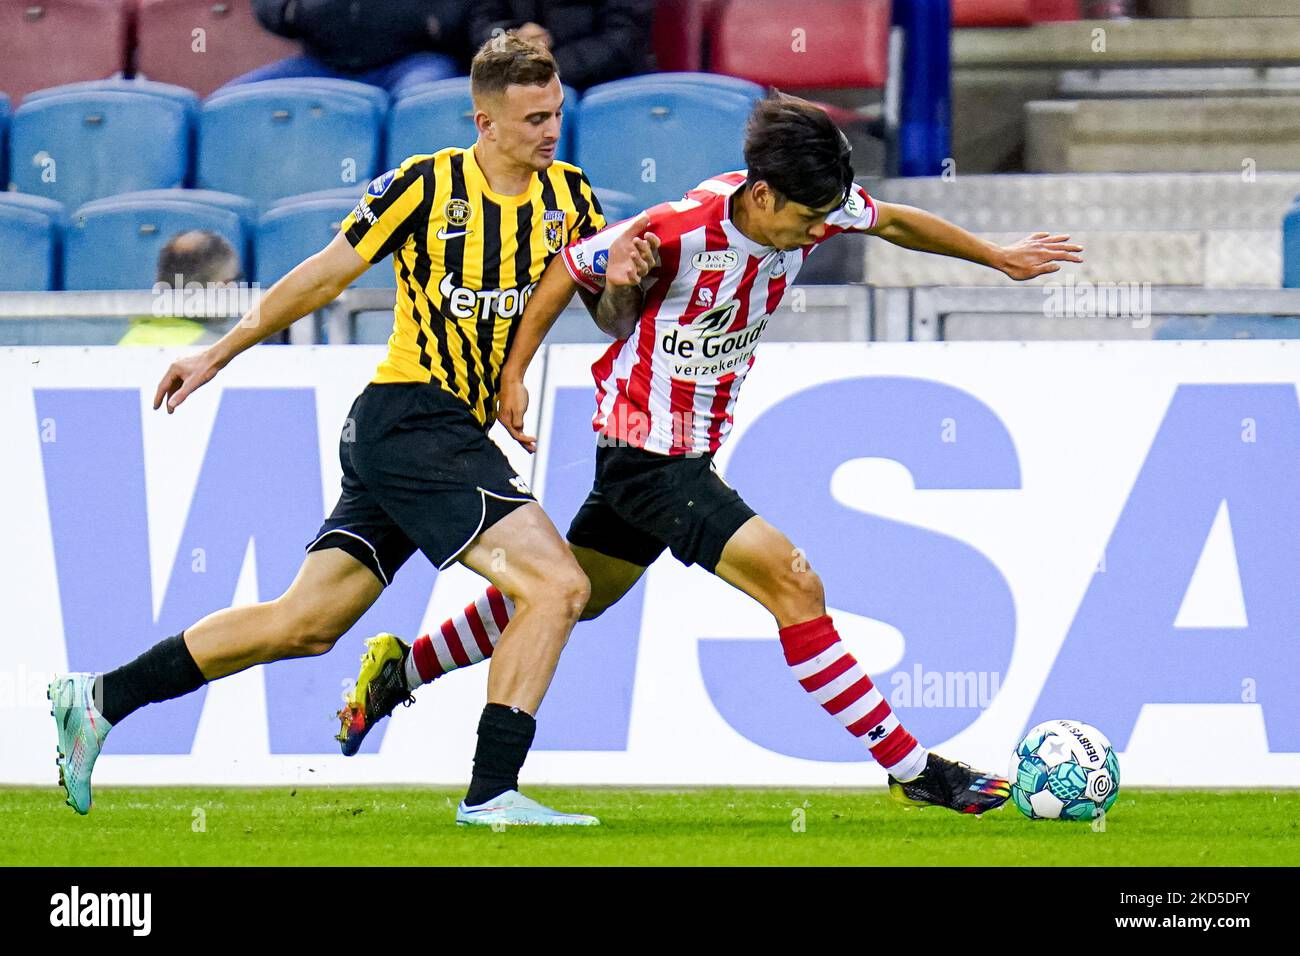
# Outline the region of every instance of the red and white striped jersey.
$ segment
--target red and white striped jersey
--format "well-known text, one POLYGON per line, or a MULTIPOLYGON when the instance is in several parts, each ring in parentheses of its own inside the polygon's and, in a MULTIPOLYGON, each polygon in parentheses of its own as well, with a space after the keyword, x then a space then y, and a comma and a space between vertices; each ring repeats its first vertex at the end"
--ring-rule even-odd
MULTIPOLYGON (((741 384, 753 364, 756 345, 774 311, 810 253, 818 244, 843 231, 867 231, 876 223, 876 205, 861 186, 854 186, 848 200, 827 218, 825 235, 816 242, 786 252, 756 243, 742 234, 731 219, 731 201, 747 174, 741 170, 710 178, 681 199, 649 208, 649 230, 659 236, 659 266, 642 281, 643 310, 630 337, 616 341, 592 367, 597 390, 597 409, 592 426, 612 440, 666 455, 715 453, 732 427, 733 411, 741 384)), ((626 219, 565 248, 562 258, 575 281, 593 293, 601 292, 611 245, 633 222, 626 219)))

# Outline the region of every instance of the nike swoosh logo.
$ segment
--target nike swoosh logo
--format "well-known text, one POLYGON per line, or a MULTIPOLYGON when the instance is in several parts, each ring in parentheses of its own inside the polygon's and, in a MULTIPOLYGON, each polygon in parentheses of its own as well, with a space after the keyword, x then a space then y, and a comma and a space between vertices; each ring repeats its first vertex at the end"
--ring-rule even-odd
POLYGON ((445 229, 441 229, 436 233, 436 237, 440 240, 446 240, 464 236, 469 234, 471 230, 461 230, 449 233, 445 229))

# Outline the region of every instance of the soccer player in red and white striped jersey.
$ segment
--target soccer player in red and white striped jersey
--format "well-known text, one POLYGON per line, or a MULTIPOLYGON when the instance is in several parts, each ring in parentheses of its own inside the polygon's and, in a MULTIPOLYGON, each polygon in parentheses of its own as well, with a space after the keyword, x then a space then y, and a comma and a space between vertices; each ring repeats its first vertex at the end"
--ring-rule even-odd
POLYGON ((610 250, 621 235, 646 229, 657 238, 658 266, 653 284, 649 286, 635 334, 613 343, 592 369, 597 389, 596 430, 610 439, 664 455, 717 452, 731 427, 735 402, 768 321, 811 253, 823 242, 840 232, 868 232, 876 222, 877 206, 862 187, 850 183, 847 199, 828 212, 813 241, 787 248, 749 238, 731 218, 736 195, 746 184, 747 172, 737 170, 707 180, 681 200, 654 207, 641 218, 618 223, 563 251, 564 263, 576 283, 594 293, 600 293, 610 250))
MULTIPOLYGON (((1041 233, 1001 248, 921 210, 876 201, 854 182, 848 142, 823 110, 805 101, 777 93, 756 105, 745 139, 747 170, 714 176, 686 195, 572 244, 541 280, 520 324, 502 375, 499 419, 530 452, 536 440, 523 433, 524 373, 543 338, 578 286, 599 297, 595 321, 617 339, 592 368, 598 396, 593 426, 599 434, 594 489, 569 527, 568 541, 592 585, 583 620, 594 618, 619 599, 666 548, 685 564, 698 564, 750 595, 773 614, 791 676, 889 772, 891 791, 904 802, 978 813, 1000 806, 1010 796, 1008 782, 930 753, 901 725, 887 701, 837 636, 819 579, 785 535, 756 514, 715 472, 711 460, 731 429, 736 400, 767 322, 808 257, 822 242, 844 231, 869 233, 906 247, 968 259, 1022 279, 1055 271, 1083 251, 1067 237, 1041 233)), ((514 607, 491 588, 478 600, 405 651, 406 686, 382 695, 367 693, 369 728, 418 685, 489 656, 514 607)))

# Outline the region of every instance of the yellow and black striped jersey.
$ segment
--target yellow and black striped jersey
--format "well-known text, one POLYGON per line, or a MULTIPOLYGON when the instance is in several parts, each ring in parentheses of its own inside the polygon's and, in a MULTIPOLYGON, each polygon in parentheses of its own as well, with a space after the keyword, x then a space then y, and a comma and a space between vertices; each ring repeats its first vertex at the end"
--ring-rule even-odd
POLYGON ((372 382, 432 382, 466 402, 477 419, 486 426, 494 419, 499 375, 520 316, 546 265, 569 241, 594 234, 606 225, 599 204, 585 175, 575 166, 558 161, 536 174, 525 194, 501 195, 491 189, 470 148, 447 148, 431 155, 416 155, 372 181, 355 209, 340 224, 347 239, 367 262, 376 262, 392 253, 397 285, 394 325, 386 355, 372 382))

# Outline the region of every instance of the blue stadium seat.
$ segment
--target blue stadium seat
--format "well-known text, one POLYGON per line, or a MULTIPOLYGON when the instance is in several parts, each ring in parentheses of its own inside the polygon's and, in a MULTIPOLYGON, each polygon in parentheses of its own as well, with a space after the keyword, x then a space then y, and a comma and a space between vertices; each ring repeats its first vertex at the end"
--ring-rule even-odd
POLYGON ((133 192, 129 197, 133 200, 159 201, 164 200, 178 200, 212 206, 232 212, 239 216, 245 227, 247 235, 252 236, 259 218, 259 212, 255 203, 247 197, 230 193, 204 189, 158 189, 133 192))
POLYGON ((751 108, 751 100, 739 93, 714 89, 699 89, 680 83, 624 86, 603 91, 589 91, 584 98, 577 140, 577 161, 592 183, 631 195, 639 208, 679 198, 709 176, 725 171, 743 168, 743 141, 745 124, 751 108))
POLYGON ((611 224, 634 216, 644 208, 639 206, 634 196, 616 190, 594 187, 594 191, 599 202, 606 222, 611 224))
MULTIPOLYGON (((387 126, 385 168, 394 168, 411 155, 434 153, 449 146, 470 147, 479 136, 473 121, 474 114, 468 77, 458 77, 415 86, 396 99, 388 115, 387 126)), ((577 91, 566 85, 563 89, 565 98, 563 128, 557 158, 571 162, 581 98, 577 91)))
POLYGON ((8 183, 8 131, 11 115, 9 98, 6 94, 0 93, 0 192, 8 183))
POLYGON ((150 289, 155 282, 158 253, 167 240, 179 233, 195 229, 209 230, 221 234, 240 252, 242 261, 248 263, 249 232, 239 213, 216 204, 177 197, 151 198, 128 194, 95 201, 82 206, 73 213, 65 234, 63 264, 64 287, 68 289, 96 290, 105 289, 150 289))
POLYGON ((1300 196, 1296 198, 1284 215, 1282 222, 1282 288, 1300 288, 1300 196))
POLYGON ((232 92, 236 89, 254 86, 259 88, 282 89, 297 88, 329 92, 337 92, 365 98, 374 103, 381 113, 386 113, 390 106, 391 98, 389 94, 384 88, 356 81, 338 78, 318 77, 288 77, 277 79, 241 84, 215 91, 213 97, 219 93, 232 92))
POLYGON ((23 104, 56 95, 105 91, 112 92, 131 92, 157 96, 180 103, 186 107, 191 116, 196 115, 199 104, 199 96, 193 91, 181 86, 142 79, 114 78, 69 83, 31 92, 24 97, 23 104))
MULTIPOLYGON (((258 283, 265 288, 277 281, 303 260, 322 249, 333 239, 341 222, 357 204, 362 191, 350 188, 324 191, 279 200, 261 217, 256 234, 256 275, 258 283)), ((353 285, 362 288, 395 288, 396 281, 390 256, 363 273, 353 285)))
POLYGON ((561 84, 564 95, 564 114, 561 138, 559 143, 558 158, 567 162, 573 162, 576 155, 576 133, 580 123, 582 96, 576 89, 566 84, 561 84))
POLYGON ((388 113, 384 169, 396 168, 406 158, 412 155, 433 153, 450 146, 469 147, 477 140, 477 131, 474 125, 468 79, 454 78, 434 83, 422 84, 396 100, 388 113))
POLYGON ((62 204, 48 199, 16 193, 0 192, 0 249, 4 249, 4 266, 0 271, 0 291, 45 291, 58 289, 59 250, 65 214, 62 204))
POLYGON ((358 191, 380 171, 380 136, 385 110, 370 86, 341 80, 307 84, 300 80, 272 80, 233 86, 206 99, 200 112, 196 186, 246 195, 264 212, 276 199, 358 183, 358 191))
POLYGON ((191 108, 177 99, 118 88, 44 94, 22 104, 13 115, 10 138, 10 176, 16 190, 61 201, 70 209, 99 198, 142 189, 183 187, 190 164, 191 108))
POLYGON ((612 81, 589 88, 588 95, 611 90, 637 89, 650 86, 673 85, 688 85, 694 88, 739 93, 754 102, 764 97, 765 89, 761 85, 742 78, 720 74, 697 72, 663 72, 629 77, 612 81))

